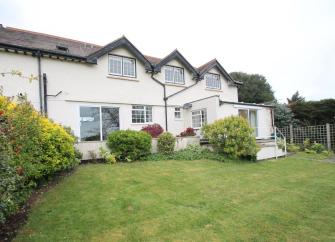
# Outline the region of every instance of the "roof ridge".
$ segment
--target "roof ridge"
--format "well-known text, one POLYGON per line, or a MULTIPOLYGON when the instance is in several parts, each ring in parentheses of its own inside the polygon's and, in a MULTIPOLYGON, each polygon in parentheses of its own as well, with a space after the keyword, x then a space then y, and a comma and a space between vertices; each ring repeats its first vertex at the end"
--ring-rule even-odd
POLYGON ((95 44, 88 42, 82 41, 69 38, 53 35, 39 32, 28 30, 12 27, 5 27, 6 30, 18 31, 21 32, 34 34, 41 35, 45 36, 50 37, 56 38, 62 40, 66 40, 75 42, 90 45, 92 45, 96 47, 103 47, 100 45, 95 44))
POLYGON ((217 59, 215 58, 205 63, 198 67, 197 68, 197 69, 201 69, 211 63, 215 61, 217 61, 217 59))

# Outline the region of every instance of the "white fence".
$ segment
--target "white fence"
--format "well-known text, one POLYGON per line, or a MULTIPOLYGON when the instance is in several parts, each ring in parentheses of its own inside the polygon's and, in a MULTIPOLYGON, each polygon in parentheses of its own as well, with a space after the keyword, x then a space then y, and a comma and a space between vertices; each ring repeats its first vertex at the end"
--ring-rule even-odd
POLYGON ((280 128, 279 127, 280 130, 287 139, 287 142, 292 143, 299 144, 303 144, 303 140, 309 139, 313 142, 316 142, 322 144, 330 150, 335 150, 335 124, 328 124, 328 123, 324 125, 308 126, 302 127, 294 127, 291 125, 286 127, 280 128))

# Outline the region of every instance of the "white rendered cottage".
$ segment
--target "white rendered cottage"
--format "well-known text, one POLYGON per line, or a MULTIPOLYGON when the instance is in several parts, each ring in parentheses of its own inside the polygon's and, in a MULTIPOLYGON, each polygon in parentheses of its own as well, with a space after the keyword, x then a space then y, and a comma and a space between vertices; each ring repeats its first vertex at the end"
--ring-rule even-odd
POLYGON ((122 37, 104 46, 100 46, 75 40, 8 27, 0 26, 0 72, 8 72, 12 70, 18 70, 27 75, 33 74, 39 78, 31 83, 16 76, 8 76, 0 79, 0 84, 4 89, 4 94, 8 96, 15 96, 19 93, 25 93, 36 108, 55 121, 72 128, 79 139, 79 147, 84 153, 90 150, 96 150, 106 138, 108 133, 120 129, 130 129, 139 130, 148 124, 158 123, 166 130, 176 135, 189 127, 200 129, 204 123, 210 123, 217 119, 233 115, 241 115, 249 120, 250 124, 255 130, 255 136, 259 139, 270 137, 273 130, 272 107, 265 105, 238 103, 238 86, 242 84, 232 79, 219 62, 214 59, 196 69, 176 50, 163 58, 144 56, 126 37, 122 37))

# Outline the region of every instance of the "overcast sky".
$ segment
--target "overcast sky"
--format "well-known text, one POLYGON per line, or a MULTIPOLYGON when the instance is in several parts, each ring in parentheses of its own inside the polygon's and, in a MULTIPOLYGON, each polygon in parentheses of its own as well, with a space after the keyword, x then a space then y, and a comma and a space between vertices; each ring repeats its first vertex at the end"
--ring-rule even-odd
POLYGON ((176 48, 194 65, 198 66, 216 57, 228 72, 239 71, 250 73, 258 73, 264 75, 272 86, 278 101, 284 101, 297 90, 309 100, 315 100, 327 98, 335 98, 335 0, 297 1, 293 0, 261 1, 241 1, 205 0, 199 1, 187 0, 138 0, 78 1, 60 0, 54 1, 20 0, 0 0, 0 21, 3 25, 37 31, 104 45, 123 35, 124 35, 144 54, 160 57, 164 57, 176 48))

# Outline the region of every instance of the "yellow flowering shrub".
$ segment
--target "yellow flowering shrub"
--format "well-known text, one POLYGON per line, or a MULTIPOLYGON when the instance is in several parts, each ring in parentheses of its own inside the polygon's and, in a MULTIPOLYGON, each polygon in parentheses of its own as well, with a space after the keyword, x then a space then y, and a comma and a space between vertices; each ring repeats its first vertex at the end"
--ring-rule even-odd
POLYGON ((0 192, 5 195, 0 197, 0 224, 9 215, 15 213, 20 204, 24 202, 32 188, 40 181, 49 177, 60 171, 74 167, 79 161, 76 157, 74 148, 75 138, 60 125, 45 117, 38 113, 28 101, 22 99, 15 103, 9 98, 0 95, 0 178, 2 178, 0 185, 0 192))

